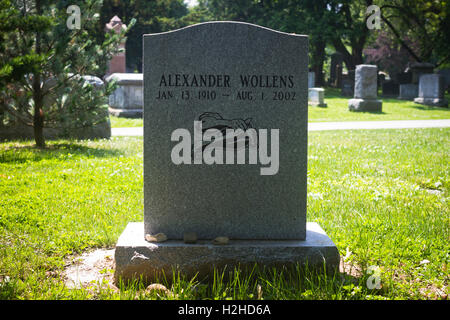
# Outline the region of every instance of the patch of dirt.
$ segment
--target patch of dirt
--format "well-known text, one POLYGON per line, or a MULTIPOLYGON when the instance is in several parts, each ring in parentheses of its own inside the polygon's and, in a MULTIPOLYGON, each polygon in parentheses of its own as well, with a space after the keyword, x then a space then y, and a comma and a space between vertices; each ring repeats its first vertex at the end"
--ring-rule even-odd
POLYGON ((346 262, 345 262, 343 257, 341 257, 340 260, 339 271, 355 278, 359 278, 363 276, 362 268, 359 266, 358 265, 346 262))
POLYGON ((64 275, 65 283, 68 288, 85 288, 95 283, 99 284, 104 283, 112 284, 115 266, 114 257, 115 249, 108 249, 102 248, 87 252, 86 252, 78 256, 73 256, 67 259, 65 269, 63 275, 64 275))

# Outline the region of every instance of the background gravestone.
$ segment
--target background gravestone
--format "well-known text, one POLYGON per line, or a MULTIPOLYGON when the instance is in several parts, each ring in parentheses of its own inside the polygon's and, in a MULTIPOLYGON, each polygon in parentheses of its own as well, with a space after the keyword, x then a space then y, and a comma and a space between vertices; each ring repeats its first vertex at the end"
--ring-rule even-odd
POLYGON ((420 76, 419 87, 419 96, 413 100, 415 102, 421 104, 432 106, 444 107, 448 107, 448 101, 444 97, 444 79, 442 75, 438 74, 424 74, 420 76))
POLYGON ((122 117, 129 117, 131 118, 142 117, 143 111, 143 73, 114 73, 106 78, 106 82, 109 82, 115 79, 117 86, 116 90, 109 96, 109 113, 115 116, 122 117))
POLYGON ((308 88, 312 88, 315 87, 315 73, 313 72, 308 72, 308 88))
POLYGON ((380 112, 382 108, 382 104, 381 100, 377 100, 377 67, 374 65, 357 65, 355 75, 355 80, 354 99, 349 99, 349 111, 371 111, 380 112))
POLYGON ((419 85, 410 83, 408 84, 400 84, 399 87, 399 94, 398 99, 403 100, 408 100, 413 101, 418 95, 418 86, 419 85))
POLYGON ((355 72, 354 70, 350 70, 347 74, 343 75, 342 74, 341 85, 341 95, 344 96, 353 96, 354 94, 355 76, 355 72))
POLYGON ((327 105, 324 101, 324 94, 325 90, 322 88, 309 88, 308 99, 308 104, 312 106, 325 107, 327 107, 327 105))
MULTIPOLYGON (((262 263, 266 265, 286 265, 298 262, 323 267, 323 262, 335 268, 339 263, 339 255, 336 247, 316 223, 306 223, 307 152, 308 46, 307 37, 279 32, 247 23, 229 22, 208 22, 169 32, 144 36, 144 223, 130 223, 119 239, 116 248, 116 277, 129 278, 140 274, 149 277, 162 270, 169 276, 174 265, 186 274, 209 274, 214 267, 262 263), (172 148, 179 142, 171 141, 172 133, 180 128, 194 135, 194 121, 201 121, 205 128, 238 128, 261 130, 279 130, 279 170, 273 175, 261 175, 261 169, 268 166, 259 164, 173 164, 171 157, 172 148), (160 243, 152 243, 144 241, 144 234, 164 233, 170 240, 160 243), (229 244, 222 246, 212 245, 210 241, 219 236, 231 238, 229 244), (194 232, 198 237, 197 244, 183 243, 183 235, 194 232)), ((257 145, 260 151, 264 142, 260 140, 257 145)), ((267 142, 271 146, 273 135, 267 142)))

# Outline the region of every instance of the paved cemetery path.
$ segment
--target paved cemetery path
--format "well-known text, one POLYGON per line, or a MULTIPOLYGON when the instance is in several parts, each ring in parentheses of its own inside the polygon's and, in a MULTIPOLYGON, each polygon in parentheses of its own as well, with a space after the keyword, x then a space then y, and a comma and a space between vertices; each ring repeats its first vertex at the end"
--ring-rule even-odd
MULTIPOLYGON (((312 122, 308 123, 308 131, 323 131, 340 130, 357 129, 355 130, 364 129, 399 129, 422 128, 429 128, 450 127, 450 119, 444 119, 440 120, 411 120, 389 121, 363 121, 341 122, 312 122)), ((112 128, 112 136, 143 136, 143 127, 131 127, 129 128, 112 128)))
POLYGON ((362 129, 398 129, 421 128, 429 128, 450 127, 450 119, 440 119, 438 120, 409 120, 387 121, 363 121, 341 122, 312 122, 308 123, 308 131, 340 130, 355 129, 357 130, 362 129))

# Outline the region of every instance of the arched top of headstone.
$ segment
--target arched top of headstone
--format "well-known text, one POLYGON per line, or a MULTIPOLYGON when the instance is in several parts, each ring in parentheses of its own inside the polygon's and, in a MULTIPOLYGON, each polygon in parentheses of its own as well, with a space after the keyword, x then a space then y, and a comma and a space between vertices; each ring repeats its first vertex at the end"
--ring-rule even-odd
POLYGON ((106 77, 105 81, 108 82, 115 80, 117 81, 117 84, 124 85, 142 85, 143 81, 143 74, 141 73, 114 73, 106 77))
POLYGON ((263 31, 267 31, 275 33, 279 35, 294 36, 303 37, 307 37, 307 35, 301 35, 293 33, 287 33, 280 31, 275 30, 265 27, 245 22, 229 21, 210 21, 196 24, 188 26, 178 29, 160 33, 148 34, 143 35, 146 36, 150 36, 167 35, 172 33, 183 32, 188 32, 193 31, 198 32, 199 29, 205 29, 203 30, 222 28, 225 30, 232 31, 235 29, 235 31, 241 31, 247 29, 251 29, 263 31))

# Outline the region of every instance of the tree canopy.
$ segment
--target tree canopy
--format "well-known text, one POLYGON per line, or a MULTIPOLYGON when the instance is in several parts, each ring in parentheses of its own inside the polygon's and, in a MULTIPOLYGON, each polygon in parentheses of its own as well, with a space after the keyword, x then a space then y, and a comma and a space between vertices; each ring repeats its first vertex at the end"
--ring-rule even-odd
POLYGON ((449 64, 450 60, 450 2, 446 1, 426 1, 404 0, 392 0, 388 1, 380 1, 381 17, 383 21, 395 36, 397 40, 413 59, 418 62, 430 62, 438 66, 449 64), (417 46, 412 46, 410 42, 415 42, 417 46))
POLYGON ((99 41, 103 41, 105 24, 109 22, 112 17, 116 15, 126 24, 135 19, 136 21, 127 34, 126 51, 126 63, 129 70, 142 72, 142 34, 157 33, 172 30, 187 25, 185 21, 188 11, 186 4, 181 0, 161 0, 157 1, 135 0, 126 1, 108 0, 104 0, 100 12, 100 17, 97 29, 96 36, 99 41))
POLYGON ((0 54, 1 83, 0 92, 0 103, 1 122, 19 122, 33 127, 37 147, 45 147, 43 128, 63 126, 67 128, 88 126, 98 121, 105 121, 105 114, 98 111, 101 106, 106 107, 106 99, 112 88, 108 86, 98 91, 81 77, 87 75, 103 75, 106 67, 104 62, 110 60, 113 54, 117 53, 118 44, 125 34, 107 33, 103 42, 97 43, 91 36, 97 25, 99 7, 102 2, 97 0, 77 1, 73 0, 67 1, 25 0, 1 1, 0 16, 8 16, 7 22, 2 21, 0 32, 2 50, 0 54), (67 8, 71 5, 77 5, 82 15, 80 28, 70 29, 67 24, 68 15, 67 8))

